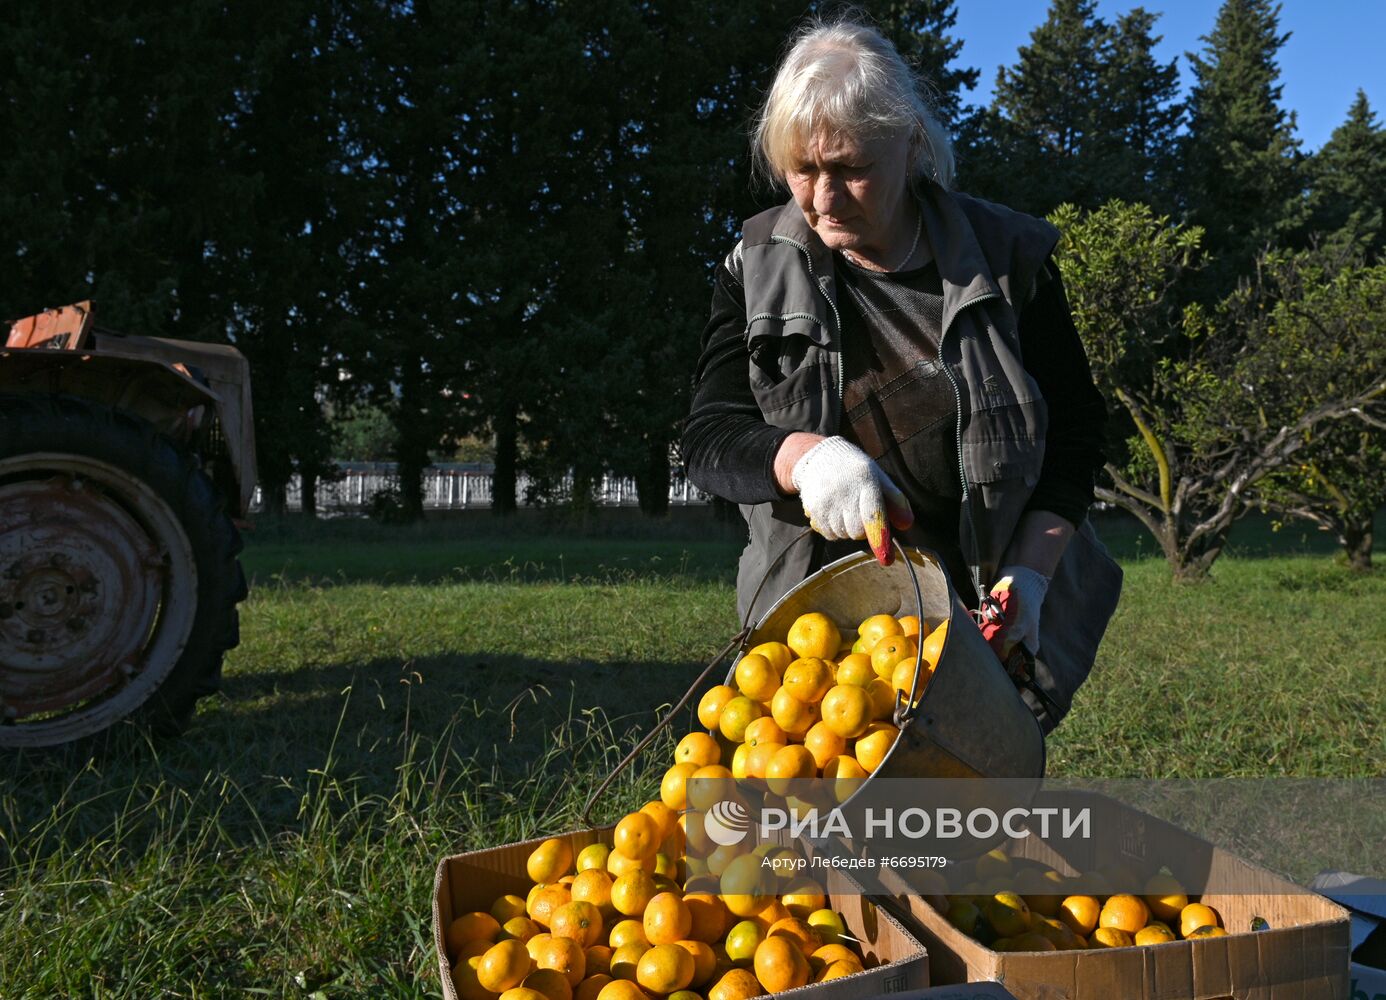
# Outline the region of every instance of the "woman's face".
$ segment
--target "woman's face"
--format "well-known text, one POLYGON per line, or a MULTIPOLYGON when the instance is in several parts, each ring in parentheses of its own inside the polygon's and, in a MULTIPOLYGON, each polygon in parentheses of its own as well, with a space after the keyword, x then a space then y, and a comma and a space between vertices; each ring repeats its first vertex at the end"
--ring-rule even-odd
POLYGON ((908 163, 908 138, 903 135, 861 141, 850 136, 817 136, 791 164, 786 176, 792 195, 810 225, 829 248, 836 250, 849 250, 868 255, 885 255, 914 229, 914 219, 901 210, 907 187, 908 163))

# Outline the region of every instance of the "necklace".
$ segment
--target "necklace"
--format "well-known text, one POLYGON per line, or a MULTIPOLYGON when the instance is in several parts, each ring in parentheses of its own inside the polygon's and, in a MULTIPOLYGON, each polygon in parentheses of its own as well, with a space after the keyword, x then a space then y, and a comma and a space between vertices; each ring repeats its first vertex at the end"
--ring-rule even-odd
MULTIPOLYGON (((898 271, 912 258, 917 248, 922 231, 922 212, 917 212, 916 226, 913 239, 909 249, 903 259, 895 267, 883 269, 887 271, 898 271)), ((854 264, 871 269, 875 269, 856 254, 848 250, 842 251, 854 264)))

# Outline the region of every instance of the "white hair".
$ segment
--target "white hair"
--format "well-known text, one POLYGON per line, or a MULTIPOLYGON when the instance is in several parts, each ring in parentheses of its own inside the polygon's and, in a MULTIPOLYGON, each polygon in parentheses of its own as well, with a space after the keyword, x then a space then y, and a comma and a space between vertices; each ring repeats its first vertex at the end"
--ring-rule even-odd
POLYGON ((932 179, 947 189, 953 186, 954 162, 950 138, 923 95, 928 85, 910 69, 891 42, 873 28, 846 18, 832 23, 811 21, 801 28, 779 67, 767 97, 756 117, 752 152, 756 171, 777 184, 784 184, 786 173, 814 136, 849 137, 860 140, 907 134, 910 141, 911 179, 932 179))

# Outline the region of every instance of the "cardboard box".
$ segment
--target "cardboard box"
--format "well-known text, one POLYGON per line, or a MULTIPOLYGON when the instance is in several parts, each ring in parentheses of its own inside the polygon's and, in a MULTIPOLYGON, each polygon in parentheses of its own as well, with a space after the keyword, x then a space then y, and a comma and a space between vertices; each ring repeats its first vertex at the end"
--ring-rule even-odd
MULTIPOLYGON (((777 994, 823 1000, 857 1000, 862 997, 916 990, 929 985, 928 957, 925 948, 896 919, 870 901, 848 876, 830 869, 826 880, 830 906, 843 914, 849 934, 858 940, 864 957, 876 965, 862 973, 777 994)), ((524 896, 532 884, 526 873, 526 860, 542 839, 451 856, 440 861, 436 872, 433 906, 433 931, 443 995, 448 1000, 457 1000, 443 933, 456 915, 477 910, 488 910, 496 898, 508 892, 524 896)), ((611 828, 567 834, 575 855, 584 847, 600 841, 611 843, 611 828)))
POLYGON ((1348 1000, 1386 1000, 1386 880, 1373 879, 1344 872, 1324 872, 1311 881, 1310 887, 1348 908, 1350 912, 1350 945, 1352 949, 1348 1000))
POLYGON ((1201 899, 1219 911, 1229 936, 1140 947, 1060 952, 996 953, 960 931, 916 893, 879 901, 902 917, 929 950, 931 980, 938 985, 995 980, 1021 1000, 1209 1000, 1232 997, 1242 1000, 1309 1000, 1313 998, 1350 998, 1348 914, 1341 906, 1248 863, 1168 823, 1094 793, 1065 792, 1075 806, 1089 806, 1104 813, 1097 829, 1121 831, 1120 836, 1088 841, 1088 857, 1061 857, 1035 835, 1005 848, 1014 856, 1037 860, 1067 875, 1091 871, 1109 864, 1162 864, 1160 859, 1146 857, 1150 843, 1179 844, 1178 857, 1185 870, 1191 865, 1218 884, 1245 887, 1243 893, 1204 893, 1201 899), (1251 933, 1251 922, 1256 916, 1268 922, 1269 929, 1251 933))

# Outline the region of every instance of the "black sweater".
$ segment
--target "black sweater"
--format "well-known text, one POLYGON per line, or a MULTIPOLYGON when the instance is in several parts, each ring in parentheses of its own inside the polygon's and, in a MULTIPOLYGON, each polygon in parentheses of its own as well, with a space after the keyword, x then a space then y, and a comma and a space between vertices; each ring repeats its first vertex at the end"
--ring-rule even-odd
MULTIPOLYGON (((774 455, 790 431, 765 423, 748 382, 749 359, 745 337, 746 320, 742 287, 724 264, 718 266, 714 281, 711 316, 703 334, 702 351, 693 380, 691 409, 682 435, 682 452, 690 479, 705 491, 733 502, 755 504, 782 498, 773 473, 774 455)), ((1051 261, 1017 321, 1024 366, 1035 380, 1048 406, 1048 427, 1042 473, 1026 509, 1051 511, 1078 526, 1092 503, 1094 474, 1101 466, 1105 405, 1092 380, 1089 365, 1069 310, 1057 266, 1051 261)))

